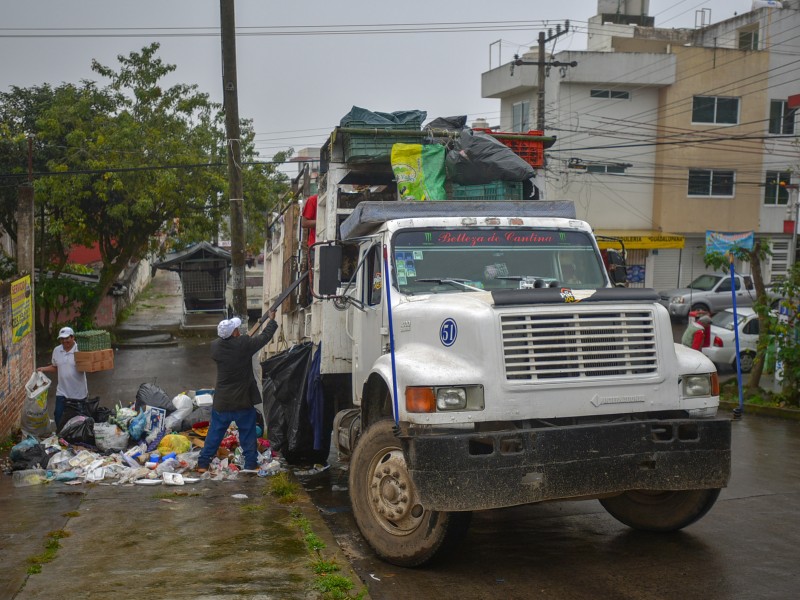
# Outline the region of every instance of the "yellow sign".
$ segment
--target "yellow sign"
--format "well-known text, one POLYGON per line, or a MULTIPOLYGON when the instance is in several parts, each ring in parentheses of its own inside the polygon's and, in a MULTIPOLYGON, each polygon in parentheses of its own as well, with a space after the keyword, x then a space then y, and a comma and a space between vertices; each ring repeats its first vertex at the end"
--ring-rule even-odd
POLYGON ((31 333, 33 324, 32 313, 33 301, 30 275, 27 275, 11 283, 12 325, 12 343, 18 342, 26 336, 31 333))
MULTIPOLYGON (((621 239, 625 246, 625 250, 656 249, 683 249, 685 242, 685 238, 681 235, 663 232, 646 230, 598 230, 593 233, 598 236, 606 236, 621 239)), ((620 246, 612 241, 602 240, 598 240, 599 249, 617 248, 620 246)))

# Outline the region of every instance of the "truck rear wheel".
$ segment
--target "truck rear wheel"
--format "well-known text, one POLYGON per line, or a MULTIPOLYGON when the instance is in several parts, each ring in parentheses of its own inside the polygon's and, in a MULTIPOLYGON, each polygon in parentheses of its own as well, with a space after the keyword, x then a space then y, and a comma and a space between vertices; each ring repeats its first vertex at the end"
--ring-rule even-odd
POLYGON ((673 532, 692 524, 704 516, 714 504, 720 494, 720 489, 703 489, 699 490, 667 491, 636 490, 629 491, 617 496, 601 499, 600 503, 614 518, 634 529, 656 532, 673 532))
POLYGON ((426 510, 420 502, 406 465, 400 444, 393 432, 393 421, 383 420, 370 426, 359 438, 350 462, 349 486, 354 517, 363 536, 380 557, 389 562, 404 567, 420 566, 443 554, 463 537, 467 530, 471 517, 469 512, 450 513, 426 510))

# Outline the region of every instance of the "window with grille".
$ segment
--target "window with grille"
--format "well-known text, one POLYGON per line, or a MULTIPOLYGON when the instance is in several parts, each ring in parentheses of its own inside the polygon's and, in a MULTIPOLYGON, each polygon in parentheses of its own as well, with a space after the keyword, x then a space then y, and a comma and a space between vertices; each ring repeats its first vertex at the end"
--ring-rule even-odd
POLYGON ((789 191, 784 187, 780 186, 780 182, 791 183, 791 172, 787 171, 786 172, 768 171, 766 173, 764 200, 764 205, 780 205, 787 206, 789 199, 789 191))
POLYGON ((757 23, 754 26, 738 30, 738 48, 741 50, 757 50, 758 48, 759 36, 757 23))
POLYGON ((693 99, 692 122, 697 123, 728 124, 738 124, 739 102, 739 97, 723 97, 695 96, 693 99))
POLYGON ((688 188, 688 196, 714 197, 734 197, 735 171, 729 170, 709 170, 689 169, 688 188))

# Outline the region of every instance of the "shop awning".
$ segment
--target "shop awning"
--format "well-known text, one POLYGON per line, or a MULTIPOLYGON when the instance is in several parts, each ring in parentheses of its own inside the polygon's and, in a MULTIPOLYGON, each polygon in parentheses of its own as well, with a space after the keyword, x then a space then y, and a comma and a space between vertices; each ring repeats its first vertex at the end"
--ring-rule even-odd
MULTIPOLYGON (((684 236, 677 234, 651 230, 595 230, 595 236, 604 236, 618 238, 622 240, 625 246, 626 250, 655 249, 683 249, 685 241, 684 236)), ((598 244, 601 249, 612 248, 618 247, 615 243, 598 239, 598 244)))

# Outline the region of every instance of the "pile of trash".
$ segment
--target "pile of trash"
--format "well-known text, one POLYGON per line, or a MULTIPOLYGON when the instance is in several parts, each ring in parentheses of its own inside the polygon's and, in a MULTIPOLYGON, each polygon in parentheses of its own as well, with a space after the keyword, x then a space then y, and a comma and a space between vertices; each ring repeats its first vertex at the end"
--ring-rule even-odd
MULTIPOLYGON (((129 407, 118 406, 113 410, 97 408, 98 400, 69 401, 56 433, 48 433, 46 437, 24 430, 26 437, 10 450, 10 465, 16 487, 57 481, 72 485, 81 483, 104 482, 114 485, 128 484, 151 485, 183 485, 203 480, 221 481, 235 479, 242 473, 252 473, 263 477, 273 475, 286 470, 278 456, 273 454, 268 440, 261 437, 263 432, 258 430, 258 470, 244 471, 244 460, 235 423, 230 426, 213 461, 206 472, 192 476, 208 429, 213 390, 183 393, 170 400, 165 392, 153 384, 142 384, 133 405, 129 407)), ((52 421, 45 426, 52 429, 52 421)))

